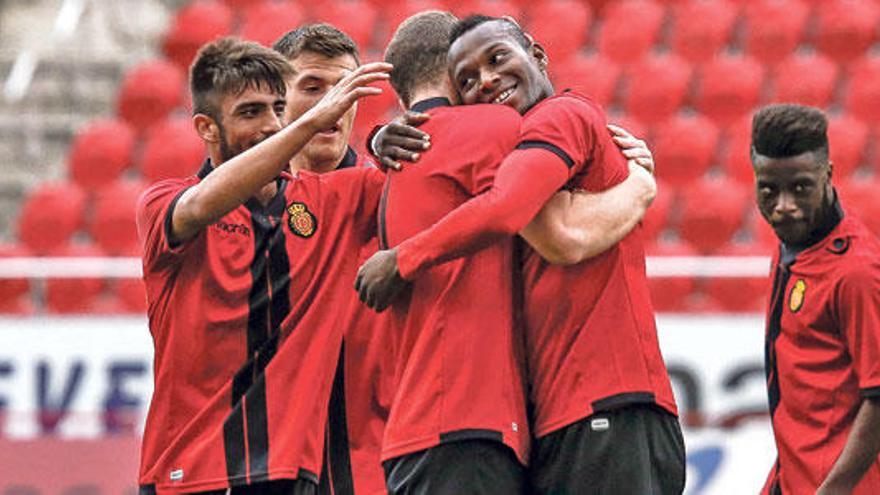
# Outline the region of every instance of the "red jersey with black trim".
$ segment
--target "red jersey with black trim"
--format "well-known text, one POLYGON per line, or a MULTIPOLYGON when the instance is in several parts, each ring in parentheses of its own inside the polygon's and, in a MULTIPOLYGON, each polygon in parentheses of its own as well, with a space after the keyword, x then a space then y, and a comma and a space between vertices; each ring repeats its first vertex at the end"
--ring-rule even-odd
POLYGON ((208 162, 197 177, 161 181, 145 192, 138 204, 137 222, 144 253, 143 266, 149 304, 148 314, 155 347, 154 370, 155 388, 145 428, 139 483, 158 493, 211 490, 275 479, 307 478, 316 481, 321 468, 328 403, 344 328, 330 314, 349 303, 352 282, 357 269, 357 253, 374 238, 376 209, 384 177, 378 170, 361 168, 320 175, 300 172, 294 181, 278 180, 279 194, 265 207, 251 199, 199 233, 196 237, 175 247, 168 242, 172 210, 179 196, 213 169, 208 162))
MULTIPOLYGON (((778 251, 774 258, 774 278, 771 304, 768 312, 765 355, 770 412, 778 454, 777 462, 769 474, 763 493, 775 493, 778 487, 785 494, 814 493, 827 476, 843 450, 858 410, 864 398, 880 398, 880 242, 859 220, 838 210, 837 225, 822 239, 794 256, 783 259, 778 251)), ((853 492, 857 495, 880 493, 880 459, 875 459, 853 492)))
MULTIPOLYGON (((344 328, 343 349, 331 399, 328 451, 328 466, 333 478, 334 493, 351 493, 373 495, 386 493, 384 473, 381 464, 381 442, 390 406, 393 368, 388 356, 393 354, 393 338, 388 329, 389 313, 376 313, 360 302, 355 290, 348 290, 350 301, 347 308, 339 313, 344 328)), ((366 156, 356 154, 350 147, 338 168, 359 167, 376 168, 366 156)), ((380 248, 375 236, 359 253, 358 267, 380 248)))
MULTIPOLYGON (((473 439, 491 439, 509 446, 524 465, 528 460, 529 437, 522 366, 521 335, 514 329, 514 264, 511 237, 506 237, 470 256, 428 269, 413 280, 409 294, 391 307, 397 339, 394 397, 384 437, 382 459, 386 460, 433 447, 446 442, 473 439)), ((503 158, 514 149, 519 133, 520 115, 510 108, 496 105, 453 106, 444 98, 432 98, 413 105, 413 111, 430 113, 431 119, 420 127, 432 136, 432 148, 421 155, 419 163, 388 174, 379 214, 380 240, 384 247, 393 246, 428 227, 472 197, 488 189, 503 158)))
MULTIPOLYGON (((528 357, 534 413, 535 436, 540 437, 600 411, 631 403, 655 403, 674 414, 677 410, 665 365, 660 351, 645 270, 645 255, 641 229, 640 225, 615 246, 600 255, 571 266, 550 265, 531 249, 527 250, 524 265, 525 309, 528 357)), ((605 190, 623 181, 629 175, 626 160, 608 134, 604 111, 592 100, 575 92, 565 92, 542 101, 524 115, 519 149, 543 149, 556 155, 558 166, 568 168, 569 187, 594 192, 605 190)))

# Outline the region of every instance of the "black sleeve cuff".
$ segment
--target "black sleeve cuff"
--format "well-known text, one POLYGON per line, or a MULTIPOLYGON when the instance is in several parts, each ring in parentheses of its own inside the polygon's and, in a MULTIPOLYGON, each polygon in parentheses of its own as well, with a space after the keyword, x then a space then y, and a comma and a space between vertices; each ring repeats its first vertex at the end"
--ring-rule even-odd
POLYGON ((365 148, 370 155, 378 161, 380 160, 376 152, 373 148, 373 141, 376 135, 386 124, 383 124, 374 126, 366 138, 365 148))
POLYGON ((185 188, 178 193, 171 201, 167 210, 164 221, 164 232, 167 246, 171 251, 178 248, 184 243, 174 240, 172 235, 173 229, 173 213, 177 203, 181 197, 189 188, 185 188))
POLYGON ((860 389, 860 394, 862 398, 869 398, 873 399, 876 398, 880 398, 880 386, 873 387, 860 389))
POLYGON ((547 150, 557 155, 566 165, 570 169, 574 167, 575 163, 571 157, 563 150, 554 144, 543 141, 531 140, 527 140, 519 143, 516 147, 516 149, 529 149, 538 148, 547 150))

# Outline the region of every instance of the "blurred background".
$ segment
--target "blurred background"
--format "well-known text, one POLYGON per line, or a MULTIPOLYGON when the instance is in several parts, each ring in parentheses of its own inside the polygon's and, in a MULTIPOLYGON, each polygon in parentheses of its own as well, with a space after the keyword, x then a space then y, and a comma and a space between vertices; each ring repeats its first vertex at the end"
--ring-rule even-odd
MULTIPOLYGON (((514 15, 547 48, 556 89, 577 88, 604 104, 611 119, 646 139, 654 152, 661 191, 644 222, 649 241, 649 272, 662 345, 687 430, 689 494, 757 493, 776 456, 767 418, 763 363, 763 316, 774 237, 755 210, 748 152, 751 111, 770 102, 799 102, 828 110, 834 178, 845 209, 856 212, 879 234, 877 123, 880 119, 880 3, 871 0, 476 0, 469 2, 413 0, 0 0, 0 494, 134 494, 140 433, 152 386, 152 344, 147 329, 133 210, 138 193, 155 180, 194 173, 205 153, 188 120, 187 67, 199 46, 221 35, 236 34, 267 44, 304 22, 322 21, 334 24, 357 40, 366 60, 376 60, 397 24, 416 11, 432 9, 514 15)), ((391 90, 360 105, 352 145, 360 151, 369 128, 399 112, 391 90)))

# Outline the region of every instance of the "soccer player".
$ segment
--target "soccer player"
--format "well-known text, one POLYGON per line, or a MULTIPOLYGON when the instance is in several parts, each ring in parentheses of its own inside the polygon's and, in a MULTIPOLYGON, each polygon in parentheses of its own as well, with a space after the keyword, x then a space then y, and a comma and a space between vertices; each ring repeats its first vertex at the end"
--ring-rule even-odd
POLYGON ((777 462, 769 474, 763 494, 880 494, 880 276, 880 242, 852 213, 845 213, 833 187, 826 118, 819 109, 789 104, 764 107, 753 118, 751 155, 755 176, 758 208, 781 242, 774 259, 771 303, 768 309, 765 354, 769 406, 778 454, 777 462))
POLYGON ((354 169, 325 177, 301 171, 292 181, 281 177, 291 159, 317 134, 330 131, 358 98, 381 92, 367 84, 387 78, 387 64, 367 64, 347 74, 320 102, 294 122, 284 127, 286 81, 291 75, 290 65, 280 54, 256 44, 227 38, 203 46, 191 68, 190 83, 194 110, 193 125, 207 146, 209 157, 196 177, 160 181, 145 192, 138 203, 137 224, 144 252, 143 269, 149 304, 149 323, 155 346, 155 387, 145 428, 139 481, 142 493, 196 492, 232 489, 232 493, 315 493, 321 464, 327 406, 341 338, 341 329, 325 317, 357 269, 352 257, 333 257, 333 250, 358 253, 376 233, 374 216, 384 176, 374 169, 354 169))
MULTIPOLYGON (((638 228, 614 246, 595 258, 570 266, 552 266, 530 250, 524 259, 524 282, 527 366, 534 413, 533 432, 536 438, 531 460, 531 481, 540 493, 680 493, 684 486, 684 450, 674 399, 659 347, 647 285, 643 244, 638 228)), ((571 91, 556 95, 547 75, 547 57, 544 50, 511 21, 475 15, 460 22, 453 31, 449 57, 450 76, 464 103, 501 103, 524 114, 516 151, 508 156, 498 170, 492 187, 417 235, 388 250, 377 253, 358 272, 363 297, 373 306, 382 307, 409 281, 416 283, 429 267, 475 252, 523 229, 556 191, 565 186, 599 192, 623 181, 627 174, 626 162, 607 135, 603 111, 588 98, 571 91)))
MULTIPOLYGON (((334 309, 346 330, 331 398, 327 447, 325 451, 329 468, 321 472, 334 487, 334 493, 384 494, 385 482, 379 459, 382 435, 388 412, 390 380, 393 374, 388 361, 387 316, 370 311, 361 304, 354 293, 347 291, 348 300, 334 309)), ((292 64, 293 76, 289 83, 285 121, 293 122, 310 109, 341 79, 360 65, 360 56, 357 45, 348 35, 328 24, 311 24, 302 26, 283 35, 272 46, 292 64)), ((291 169, 323 173, 354 167, 375 167, 366 157, 359 155, 349 145, 356 109, 355 104, 329 131, 316 135, 291 161, 291 169)), ((362 262, 379 248, 375 240, 365 247, 359 258, 362 262)), ((342 257, 348 253, 336 253, 342 257)))
MULTIPOLYGON (((514 332, 517 266, 511 237, 493 243, 473 256, 430 269, 414 281, 410 293, 392 307, 398 339, 395 390, 383 446, 383 457, 389 493, 522 493, 526 486, 524 465, 528 461, 529 437, 522 369, 521 333, 514 332)), ((449 36, 458 19, 445 12, 425 12, 403 21, 386 50, 385 60, 395 66, 390 80, 405 107, 431 115, 421 129, 432 136, 432 148, 424 153, 419 163, 387 177, 379 214, 380 242, 385 246, 397 244, 430 225, 445 214, 491 185, 496 169, 517 143, 521 118, 516 111, 498 105, 450 106, 454 93, 445 67, 449 36)), ((635 226, 645 208, 636 201, 640 177, 636 172, 626 186, 606 194, 628 194, 629 206, 625 211, 595 212, 584 219, 585 225, 603 215, 613 215, 617 240, 626 234, 618 225, 635 226)), ((545 222, 559 211, 547 207, 523 234, 541 252, 548 238, 557 237, 545 222)))

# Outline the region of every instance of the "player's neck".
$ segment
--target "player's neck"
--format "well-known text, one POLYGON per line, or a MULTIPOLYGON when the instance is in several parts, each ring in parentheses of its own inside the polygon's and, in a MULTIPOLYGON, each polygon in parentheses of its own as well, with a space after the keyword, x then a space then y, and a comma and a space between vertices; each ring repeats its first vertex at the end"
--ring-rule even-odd
POLYGON ((442 82, 417 88, 412 91, 412 96, 410 100, 410 109, 414 103, 434 98, 444 98, 452 100, 452 92, 447 82, 442 82))
POLYGON ((312 159, 305 157, 303 153, 301 153, 294 156, 290 163, 290 167, 292 171, 301 170, 308 171, 321 174, 335 170, 339 165, 343 158, 335 158, 321 161, 312 159))

